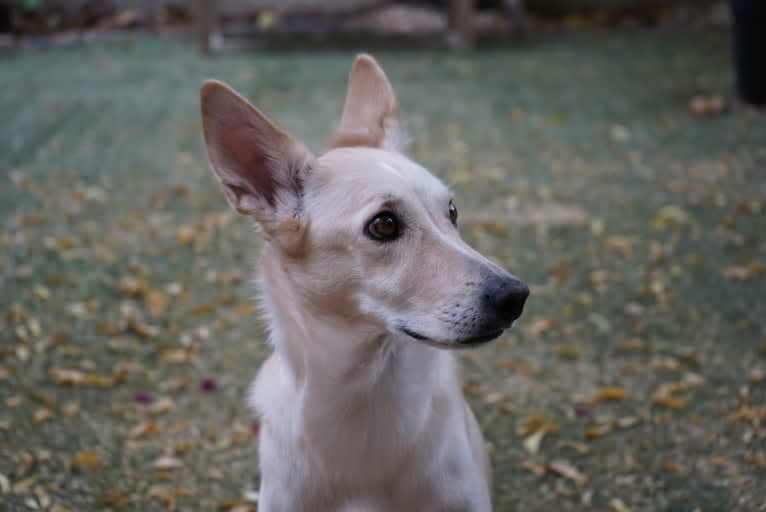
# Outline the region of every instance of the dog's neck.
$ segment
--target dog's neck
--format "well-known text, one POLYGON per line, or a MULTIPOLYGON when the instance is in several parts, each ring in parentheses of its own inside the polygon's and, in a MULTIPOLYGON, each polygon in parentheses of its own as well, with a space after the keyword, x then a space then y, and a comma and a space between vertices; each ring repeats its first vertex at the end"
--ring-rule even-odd
POLYGON ((376 325, 352 315, 342 316, 319 310, 298 290, 299 283, 294 283, 285 269, 273 255, 263 254, 259 277, 259 285, 262 303, 270 329, 271 341, 277 354, 282 359, 298 385, 320 391, 325 384, 337 394, 338 386, 344 386, 350 396, 356 393, 365 394, 377 386, 385 385, 385 381, 392 378, 419 382, 418 388, 432 379, 441 378, 440 371, 452 371, 454 357, 448 352, 425 345, 401 333, 390 333, 381 325, 376 325))

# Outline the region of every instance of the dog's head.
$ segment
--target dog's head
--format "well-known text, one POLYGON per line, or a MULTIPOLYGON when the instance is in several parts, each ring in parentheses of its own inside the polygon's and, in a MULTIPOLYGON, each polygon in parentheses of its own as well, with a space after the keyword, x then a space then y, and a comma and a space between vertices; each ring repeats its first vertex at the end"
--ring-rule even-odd
POLYGON ((287 281, 317 314, 363 323, 381 331, 404 333, 412 338, 445 347, 467 346, 495 339, 520 316, 529 291, 523 283, 476 252, 461 240, 457 227, 458 211, 449 190, 440 180, 400 152, 402 143, 397 102, 390 84, 382 70, 370 56, 361 55, 353 64, 341 123, 329 150, 318 158, 225 84, 208 80, 201 88, 201 103, 205 139, 211 165, 231 206, 241 214, 252 216, 262 228, 270 251, 277 254, 280 264, 274 270, 283 272, 287 281))

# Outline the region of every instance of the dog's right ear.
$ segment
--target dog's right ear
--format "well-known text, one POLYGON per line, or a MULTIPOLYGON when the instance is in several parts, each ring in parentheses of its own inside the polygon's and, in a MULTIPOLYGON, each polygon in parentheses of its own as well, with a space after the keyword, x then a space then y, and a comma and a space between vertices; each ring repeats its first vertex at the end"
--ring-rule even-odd
POLYGON ((313 156, 304 146, 274 124, 264 115, 228 86, 218 81, 207 81, 202 85, 200 96, 204 135, 209 159, 229 203, 239 213, 252 216, 268 231, 287 220, 296 218, 301 213, 303 176, 311 167, 313 156))
POLYGON ((331 142, 331 147, 370 147, 401 151, 405 143, 405 137, 400 124, 398 104, 392 87, 383 70, 371 56, 362 53, 354 61, 349 77, 347 94, 339 127, 331 142))

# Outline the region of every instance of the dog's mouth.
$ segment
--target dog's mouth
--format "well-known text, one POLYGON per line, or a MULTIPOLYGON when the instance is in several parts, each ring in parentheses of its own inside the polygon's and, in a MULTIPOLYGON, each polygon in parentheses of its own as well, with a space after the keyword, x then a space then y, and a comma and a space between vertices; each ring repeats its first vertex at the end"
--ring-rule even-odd
POLYGON ((502 335, 505 329, 501 329, 473 337, 455 340, 449 342, 434 340, 428 337, 406 327, 399 327, 400 331, 417 340, 427 344, 441 348, 448 348, 452 349, 459 348, 467 348, 487 343, 497 338, 502 335))

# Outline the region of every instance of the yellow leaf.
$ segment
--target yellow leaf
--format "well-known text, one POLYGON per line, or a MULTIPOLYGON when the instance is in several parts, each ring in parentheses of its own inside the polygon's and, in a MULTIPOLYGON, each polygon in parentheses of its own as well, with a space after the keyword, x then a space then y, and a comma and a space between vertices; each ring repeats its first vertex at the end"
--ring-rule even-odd
POLYGON ((89 450, 85 450, 72 457, 70 461, 70 467, 74 468, 93 469, 102 465, 102 461, 99 455, 95 451, 89 450))
POLYGON ((131 501, 131 498, 125 495, 118 490, 114 489, 106 495, 101 498, 101 502, 108 507, 114 509, 121 509, 128 505, 131 501))
POLYGON ((688 407, 688 400, 683 398, 679 398, 670 396, 656 396, 652 398, 652 403, 659 406, 674 409, 682 409, 688 407))
POLYGON ((160 361, 166 363, 183 364, 190 363, 192 359, 193 350, 190 346, 189 348, 173 349, 166 349, 161 351, 160 356, 160 361))
POLYGON ((558 432, 559 426, 543 415, 541 414, 533 414, 526 418, 522 424, 519 430, 522 435, 526 435, 540 431, 548 433, 558 432))
POLYGON ((195 236, 195 231, 193 227, 188 225, 184 225, 179 227, 176 231, 176 239, 178 243, 185 245, 191 244, 194 240, 195 236))
POLYGON ((691 224, 691 219, 688 213, 678 206, 674 205, 669 205, 662 208, 656 213, 652 222, 652 229, 659 231, 663 230, 671 226, 679 226, 691 224))
POLYGON ((148 289, 144 294, 144 301, 149 314, 154 318, 161 316, 167 308, 169 301, 168 295, 157 289, 148 289))
POLYGON ((553 346, 553 350, 557 355, 566 358, 575 358, 579 357, 579 349, 576 345, 572 344, 558 344, 553 346))
POLYGON ((593 439, 601 437, 611 432, 612 430, 611 425, 602 425, 604 426, 590 428, 585 431, 583 436, 587 439, 593 439))
POLYGON ((537 336, 550 329, 555 325, 555 320, 551 318, 539 318, 532 321, 527 330, 531 336, 537 336))
POLYGON ((600 389, 596 396, 594 398, 594 402, 614 401, 623 399, 627 396, 627 392, 623 389, 618 387, 605 387, 600 389))
POLYGON ((36 411, 33 416, 33 423, 42 423, 49 420, 52 416, 52 410, 46 407, 47 408, 41 408, 36 411))
POLYGON ((133 439, 138 438, 145 438, 160 432, 160 428, 158 424, 153 421, 148 421, 135 426, 128 433, 128 437, 133 439))
POLYGON ((609 503, 610 510, 613 512, 631 512, 631 511, 620 498, 613 498, 609 503))
POLYGON ((80 407, 80 402, 76 400, 73 400, 66 403, 62 406, 62 412, 67 416, 74 416, 79 411, 80 407))

